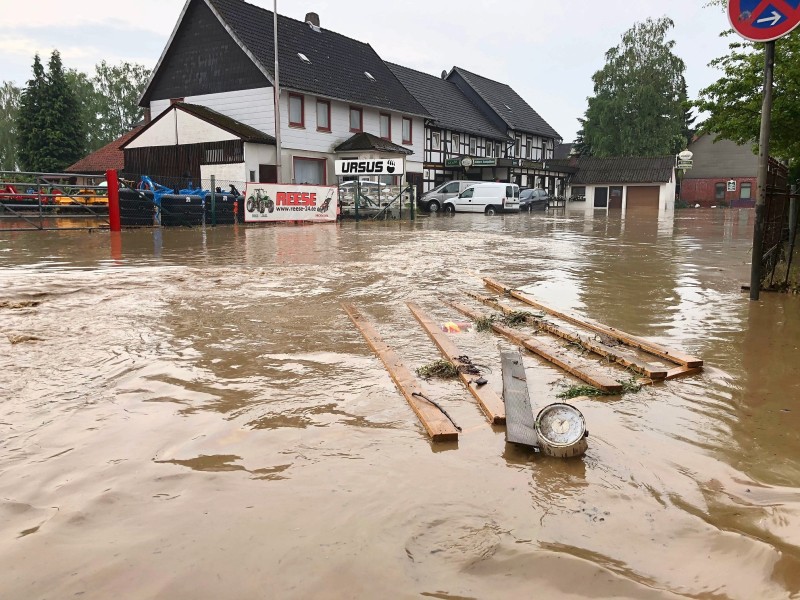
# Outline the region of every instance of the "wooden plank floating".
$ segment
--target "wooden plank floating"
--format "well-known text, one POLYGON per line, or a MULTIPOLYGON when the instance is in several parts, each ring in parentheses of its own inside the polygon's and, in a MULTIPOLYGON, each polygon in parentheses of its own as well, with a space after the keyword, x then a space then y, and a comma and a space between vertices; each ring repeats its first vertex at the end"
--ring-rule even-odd
POLYGON ((364 337, 370 347, 382 361, 396 385, 418 417, 433 442, 446 442, 458 440, 458 431, 453 423, 435 406, 423 398, 427 396, 410 371, 401 362, 398 355, 382 340, 372 324, 362 316, 360 312, 352 303, 342 303, 343 308, 364 337))
MULTIPOLYGON (((463 373, 459 368, 459 377, 464 384, 475 398, 489 421, 494 424, 504 424, 506 420, 506 411, 502 400, 490 386, 486 385, 480 386, 473 382, 479 376, 463 373)), ((427 314, 423 312, 417 304, 408 301, 408 307, 445 358, 458 368, 468 366, 458 358, 464 355, 452 341, 427 314)))
MULTIPOLYGON (((607 345, 584 335, 562 328, 557 325, 537 318, 532 314, 530 317, 539 328, 566 340, 580 345, 588 350, 605 358, 612 362, 622 365, 655 380, 666 379, 668 372, 666 368, 641 361, 637 357, 620 353, 619 349, 607 345)), ((501 304, 493 297, 467 291, 465 294, 502 313, 508 315, 516 312, 511 308, 501 304)))
POLYGON ((484 278, 484 282, 488 287, 501 293, 508 294, 512 297, 558 318, 619 340, 625 344, 640 349, 674 363, 692 368, 702 367, 703 363, 701 359, 661 345, 592 320, 556 310, 540 303, 528 295, 513 289, 509 288, 490 278, 484 278))
POLYGON ((535 428, 535 419, 531 405, 527 381, 521 354, 518 350, 501 352, 502 375, 503 381, 503 399, 505 403, 507 418, 506 441, 512 443, 535 447, 538 447, 538 438, 535 428))
POLYGON ((682 366, 669 370, 666 379, 670 380, 699 373, 702 371, 702 368, 695 368, 682 366))
MULTIPOLYGON (((592 368, 581 364, 570 357, 565 349, 550 343, 542 341, 511 328, 492 321, 491 326, 494 331, 504 336, 519 345, 538 355, 578 378, 591 385, 612 394, 622 393, 623 388, 622 384, 592 368)), ((447 302, 448 304, 463 314, 475 320, 488 318, 488 315, 473 310, 464 304, 447 302)))

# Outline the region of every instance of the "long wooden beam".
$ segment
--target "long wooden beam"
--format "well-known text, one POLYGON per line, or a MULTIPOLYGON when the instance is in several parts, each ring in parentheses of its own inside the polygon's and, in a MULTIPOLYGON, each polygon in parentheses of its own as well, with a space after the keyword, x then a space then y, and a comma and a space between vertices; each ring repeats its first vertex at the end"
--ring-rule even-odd
MULTIPOLYGON (((614 363, 624 366, 655 380, 665 379, 669 371, 664 367, 644 362, 634 356, 621 353, 615 348, 576 332, 570 331, 557 325, 538 318, 531 314, 528 320, 533 320, 537 327, 568 341, 579 344, 588 350, 605 358, 614 363)), ((471 292, 465 290, 465 294, 502 313, 508 315, 517 311, 500 303, 493 297, 471 292)))
MULTIPOLYGON (((589 384, 612 394, 621 393, 623 389, 622 384, 592 368, 581 364, 569 357, 564 349, 549 343, 541 341, 523 333, 492 321, 491 326, 494 331, 504 336, 518 345, 522 346, 589 384)), ((489 316, 473 310, 464 304, 447 302, 450 306, 474 320, 484 319, 489 316)))
POLYGON ((494 424, 506 424, 506 413, 503 401, 491 387, 487 385, 479 386, 473 382, 478 377, 462 372, 461 368, 469 365, 458 358, 464 355, 454 343, 418 305, 412 302, 407 302, 408 306, 414 316, 446 359, 459 369, 459 377, 464 384, 477 401, 489 421, 494 424))
POLYGON ((425 399, 426 395, 408 368, 403 365, 398 356, 381 338, 373 326, 352 303, 342 303, 343 308, 364 337, 370 347, 382 361, 396 385, 418 417, 433 442, 446 442, 458 440, 458 431, 453 423, 434 405, 425 399))
POLYGON ((698 358, 617 329, 586 318, 581 318, 572 314, 559 311, 542 304, 526 294, 510 288, 491 278, 484 278, 484 283, 490 288, 510 296, 547 313, 566 321, 586 328, 608 336, 618 340, 629 346, 634 347, 674 363, 692 368, 702 367, 703 361, 698 358))

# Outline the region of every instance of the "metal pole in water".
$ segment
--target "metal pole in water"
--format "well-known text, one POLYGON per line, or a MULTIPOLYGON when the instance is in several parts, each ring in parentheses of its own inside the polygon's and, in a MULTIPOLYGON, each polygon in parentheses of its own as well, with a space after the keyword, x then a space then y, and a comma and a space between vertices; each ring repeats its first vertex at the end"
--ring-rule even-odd
POLYGON ((411 202, 410 205, 410 221, 415 221, 416 192, 416 187, 411 183, 410 190, 410 198, 411 202))
POLYGON ((211 212, 212 223, 212 227, 216 227, 216 205, 215 201, 216 197, 215 176, 211 174, 210 180, 210 184, 211 188, 210 192, 211 212))
POLYGON ((121 231, 121 218, 119 196, 119 188, 118 175, 116 170, 108 170, 106 173, 106 178, 108 194, 109 223, 110 227, 110 231, 115 232, 121 231))
POLYGON ((281 140, 280 129, 281 125, 280 112, 280 96, 279 73, 278 42, 278 29, 277 0, 274 0, 273 22, 274 36, 274 100, 276 152, 276 183, 282 183, 282 177, 281 140))
POLYGON ((761 272, 763 252, 763 241, 765 229, 765 215, 767 190, 771 118, 774 66, 775 52, 775 41, 765 43, 765 73, 759 148, 759 157, 757 187, 757 197, 755 207, 755 219, 752 254, 750 292, 750 300, 759 300, 761 282, 761 272))

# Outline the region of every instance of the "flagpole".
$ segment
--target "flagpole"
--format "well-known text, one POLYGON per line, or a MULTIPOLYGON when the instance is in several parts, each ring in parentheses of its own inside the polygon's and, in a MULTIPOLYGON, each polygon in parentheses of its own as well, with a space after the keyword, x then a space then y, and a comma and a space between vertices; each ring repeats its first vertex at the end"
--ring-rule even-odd
POLYGON ((273 10, 274 23, 274 90, 275 135, 276 145, 276 165, 277 177, 276 182, 281 184, 282 180, 281 138, 280 131, 280 96, 279 73, 278 42, 277 0, 274 0, 274 12, 273 10))

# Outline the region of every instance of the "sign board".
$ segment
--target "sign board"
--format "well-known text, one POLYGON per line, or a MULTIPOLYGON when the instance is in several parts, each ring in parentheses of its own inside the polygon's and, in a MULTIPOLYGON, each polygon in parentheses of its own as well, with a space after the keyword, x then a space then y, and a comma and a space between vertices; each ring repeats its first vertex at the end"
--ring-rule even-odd
POLYGON ((737 184, 736 180, 731 180, 727 181, 727 191, 730 192, 736 192, 737 190, 737 184))
POLYGON ((335 160, 335 174, 338 176, 349 175, 347 176, 362 175, 404 175, 404 159, 397 158, 395 159, 369 159, 363 160, 355 159, 335 160))
POLYGON ((461 166, 465 168, 476 167, 492 167, 497 165, 497 158, 478 158, 467 157, 463 158, 454 158, 445 160, 445 167, 457 167, 461 166))
POLYGON ((693 165, 693 159, 685 160, 678 159, 677 164, 677 169, 687 170, 692 169, 693 165))
POLYGON ((335 222, 337 213, 338 195, 338 187, 283 184, 247 183, 245 195, 245 222, 313 221, 318 222, 335 222))
POLYGON ((770 1, 758 0, 728 0, 728 18, 733 28, 738 34, 746 39, 756 42, 765 42, 772 41, 789 33, 800 24, 800 0, 774 0, 770 1))

